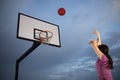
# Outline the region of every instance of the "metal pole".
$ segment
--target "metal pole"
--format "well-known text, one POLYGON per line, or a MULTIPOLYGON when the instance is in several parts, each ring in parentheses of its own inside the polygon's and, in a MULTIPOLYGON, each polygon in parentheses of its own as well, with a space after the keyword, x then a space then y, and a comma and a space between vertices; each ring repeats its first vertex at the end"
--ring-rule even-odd
POLYGON ((36 48, 40 45, 40 44, 42 44, 37 41, 35 41, 31 47, 21 56, 16 60, 16 64, 15 75, 15 80, 18 80, 19 67, 19 63, 27 56, 36 48))

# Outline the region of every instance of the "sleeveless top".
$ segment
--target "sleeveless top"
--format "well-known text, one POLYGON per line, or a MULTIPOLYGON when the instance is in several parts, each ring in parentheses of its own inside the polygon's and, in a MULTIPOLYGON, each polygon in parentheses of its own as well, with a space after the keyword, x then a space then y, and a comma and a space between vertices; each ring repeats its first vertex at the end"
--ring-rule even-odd
POLYGON ((111 69, 107 68, 108 58, 103 54, 101 59, 98 59, 96 63, 96 69, 98 77, 99 80, 113 80, 111 72, 111 69))

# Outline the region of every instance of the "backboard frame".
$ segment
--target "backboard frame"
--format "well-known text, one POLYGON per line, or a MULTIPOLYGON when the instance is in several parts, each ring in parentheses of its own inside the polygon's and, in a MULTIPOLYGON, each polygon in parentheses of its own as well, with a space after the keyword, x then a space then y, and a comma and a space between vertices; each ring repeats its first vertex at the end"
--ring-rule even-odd
MULTIPOLYGON (((32 40, 24 37, 19 36, 19 30, 20 26, 19 28, 20 24, 20 15, 21 15, 34 19, 48 24, 56 26, 58 29, 59 42, 59 45, 53 44, 49 43, 51 44, 47 44, 49 45, 57 47, 61 47, 60 34, 60 30, 58 25, 45 21, 31 16, 21 13, 18 13, 18 18, 17 29, 17 33, 16 38, 25 40, 34 42, 36 40, 32 40)), ((34 30, 33 31, 34 33, 34 30)), ((33 34, 33 36, 34 36, 34 35, 33 34)))

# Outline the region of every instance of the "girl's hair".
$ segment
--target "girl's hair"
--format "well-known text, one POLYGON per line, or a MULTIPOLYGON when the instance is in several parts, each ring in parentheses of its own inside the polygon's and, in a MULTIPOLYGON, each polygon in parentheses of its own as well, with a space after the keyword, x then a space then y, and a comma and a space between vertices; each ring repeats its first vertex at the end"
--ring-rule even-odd
POLYGON ((98 47, 103 54, 105 54, 105 55, 108 59, 108 63, 107 67, 111 69, 113 69, 113 61, 111 57, 108 53, 109 53, 109 49, 107 45, 103 44, 99 45, 98 47))

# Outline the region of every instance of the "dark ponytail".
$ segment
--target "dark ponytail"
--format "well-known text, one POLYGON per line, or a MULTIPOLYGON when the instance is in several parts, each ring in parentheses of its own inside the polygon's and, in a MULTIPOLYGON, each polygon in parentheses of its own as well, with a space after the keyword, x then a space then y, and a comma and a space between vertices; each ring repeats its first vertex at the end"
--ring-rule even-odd
POLYGON ((108 62, 108 66, 107 67, 111 69, 115 68, 113 66, 113 62, 111 57, 109 56, 111 55, 106 55, 109 60, 108 62))
POLYGON ((108 53, 109 53, 109 49, 107 45, 103 44, 101 45, 98 46, 98 47, 103 54, 105 54, 105 55, 108 59, 108 63, 107 67, 111 69, 115 68, 113 66, 113 61, 111 57, 108 53))

